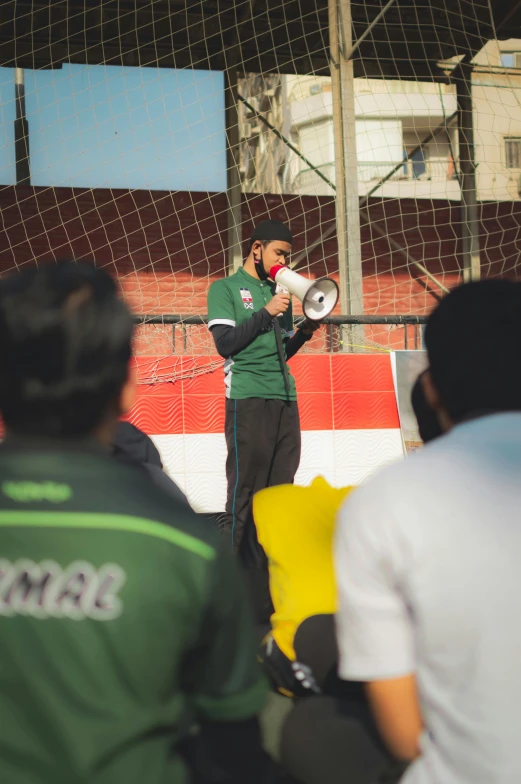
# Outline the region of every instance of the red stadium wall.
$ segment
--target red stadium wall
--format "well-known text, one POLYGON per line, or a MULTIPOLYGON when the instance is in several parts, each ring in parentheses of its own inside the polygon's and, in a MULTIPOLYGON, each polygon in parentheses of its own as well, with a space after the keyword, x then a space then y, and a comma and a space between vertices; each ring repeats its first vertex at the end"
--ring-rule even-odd
MULTIPOLYGON (((327 354, 323 355, 297 355, 291 361, 291 370, 296 379, 302 430, 370 430, 400 428, 389 355, 366 355, 327 354)), ((224 379, 221 363, 215 363, 215 357, 208 356, 192 359, 167 357, 154 364, 156 374, 180 377, 174 384, 143 384, 139 386, 138 400, 128 418, 147 433, 178 434, 222 433, 224 429, 225 406, 224 379)), ((136 359, 144 374, 148 374, 150 362, 146 357, 136 359)))

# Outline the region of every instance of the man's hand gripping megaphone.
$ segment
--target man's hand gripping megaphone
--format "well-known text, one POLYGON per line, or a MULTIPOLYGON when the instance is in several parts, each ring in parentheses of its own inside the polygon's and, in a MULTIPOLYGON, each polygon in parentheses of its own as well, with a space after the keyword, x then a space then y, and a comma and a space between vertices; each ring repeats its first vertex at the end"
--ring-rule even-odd
MULTIPOLYGON (((316 330, 320 328, 322 321, 312 321, 305 317, 298 325, 298 327, 304 334, 309 335, 313 334, 316 330)), ((287 303, 283 311, 279 311, 277 314, 278 317, 281 317, 289 305, 290 299, 290 293, 287 288, 279 283, 277 283, 274 298, 273 296, 272 303, 278 295, 282 295, 285 303, 287 297, 287 303)))
POLYGON ((288 290, 281 286, 277 285, 275 294, 271 300, 267 303, 265 307, 272 317, 282 316, 288 308, 290 303, 290 294, 288 290))
POLYGON ((323 319, 333 310, 338 298, 338 288, 335 282, 329 279, 322 279, 318 281, 309 280, 294 272, 284 265, 274 265, 270 270, 270 276, 277 284, 274 298, 281 297, 288 303, 282 311, 276 312, 279 317, 289 306, 289 298, 290 294, 294 294, 302 301, 305 318, 303 322, 298 325, 300 330, 306 335, 310 335, 319 328, 323 319))

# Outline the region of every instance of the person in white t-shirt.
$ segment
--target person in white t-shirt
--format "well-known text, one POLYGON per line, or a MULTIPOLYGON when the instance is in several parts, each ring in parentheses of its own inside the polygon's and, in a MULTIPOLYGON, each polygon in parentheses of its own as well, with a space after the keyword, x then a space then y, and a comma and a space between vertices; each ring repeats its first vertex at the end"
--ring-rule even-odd
MULTIPOLYGON (((400 781, 404 784, 515 784, 521 781, 521 680, 519 669, 521 654, 521 471, 521 283, 494 280, 464 285, 450 293, 432 314, 425 335, 430 367, 422 380, 424 392, 445 434, 398 464, 386 468, 350 495, 339 513, 335 552, 339 599, 337 623, 341 678, 365 682, 369 704, 381 737, 394 758, 409 764, 400 781)), ((326 756, 326 766, 335 754, 338 777, 324 775, 320 784, 374 784, 385 771, 385 758, 376 759, 368 731, 343 715, 321 748, 306 746, 302 757, 326 756), (366 771, 350 777, 350 759, 360 762, 361 748, 366 754, 366 771)), ((306 706, 308 727, 313 706, 311 702, 306 706)))

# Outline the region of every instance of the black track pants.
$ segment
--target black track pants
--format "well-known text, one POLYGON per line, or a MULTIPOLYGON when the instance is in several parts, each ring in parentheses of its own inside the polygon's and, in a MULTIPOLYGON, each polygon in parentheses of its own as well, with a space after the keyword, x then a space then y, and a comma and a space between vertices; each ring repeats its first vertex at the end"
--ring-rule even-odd
POLYGON ((230 537, 234 550, 241 550, 241 557, 245 565, 255 566, 255 549, 256 536, 251 513, 253 494, 269 486, 292 483, 300 462, 301 444, 300 422, 297 403, 257 398, 240 400, 226 400, 225 432, 228 452, 226 467, 228 489, 224 530, 230 537))

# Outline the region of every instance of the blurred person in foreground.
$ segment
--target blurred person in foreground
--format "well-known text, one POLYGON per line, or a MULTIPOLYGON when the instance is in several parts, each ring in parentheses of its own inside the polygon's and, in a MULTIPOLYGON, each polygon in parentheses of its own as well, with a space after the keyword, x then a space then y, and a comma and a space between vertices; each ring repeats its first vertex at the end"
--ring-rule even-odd
POLYGON ((118 418, 132 405, 135 387, 129 369, 133 320, 109 276, 91 266, 63 263, 34 269, 0 281, 0 408, 7 434, 0 453, 0 781, 11 784, 77 782, 93 784, 186 784, 190 782, 260 782, 264 767, 256 715, 265 700, 265 685, 257 666, 249 610, 233 558, 221 551, 218 536, 199 524, 191 510, 157 488, 146 474, 114 460, 110 448, 118 418), (202 728, 197 741, 183 743, 196 721, 202 728))
POLYGON ((183 504, 189 505, 188 499, 179 487, 164 471, 160 454, 152 439, 135 425, 127 421, 119 421, 116 427, 113 439, 112 449, 114 457, 119 461, 129 464, 146 471, 154 483, 159 486, 162 490, 183 504))
POLYGON ((439 423, 437 413, 429 404, 424 391, 424 379, 427 371, 423 371, 418 377, 413 386, 411 393, 411 403, 418 427, 418 431, 423 444, 429 443, 443 434, 443 430, 439 423))
MULTIPOLYGON (((310 486, 282 485, 262 490, 253 497, 253 513, 258 539, 268 557, 270 586, 274 607, 270 631, 266 634, 261 647, 260 659, 274 687, 285 696, 305 697, 321 693, 365 701, 360 682, 341 681, 337 676, 338 656, 334 619, 337 608, 337 592, 333 560, 333 544, 338 510, 353 487, 334 488, 322 477, 317 477, 310 486)), ((423 443, 428 443, 442 434, 435 411, 427 404, 420 374, 411 391, 411 402, 423 443)))
MULTIPOLYGON (((521 680, 519 676, 521 597, 521 365, 518 358, 521 341, 521 284, 492 280, 460 286, 443 300, 428 321, 425 338, 430 367, 421 380, 428 405, 435 410, 444 435, 367 482, 350 496, 340 512, 335 549, 340 606, 337 617, 341 677, 364 682, 379 734, 391 754, 408 766, 401 780, 404 784, 510 784, 521 781, 519 738, 521 723, 521 680)), ((286 742, 293 746, 292 769, 299 781, 324 784, 373 782, 386 773, 385 753, 362 724, 330 705, 330 735, 320 730, 325 718, 309 700, 308 715, 288 724, 286 742), (300 746, 301 758, 295 759, 296 734, 305 717, 309 734, 300 746), (313 779, 308 766, 329 765, 334 756, 336 760, 329 774, 313 779), (352 777, 349 773, 365 754, 364 766, 352 777), (312 726, 320 728, 310 744, 309 733, 312 726)))
POLYGON ((317 477, 309 487, 282 485, 262 490, 255 495, 253 501, 253 513, 258 539, 267 556, 269 567, 270 590, 274 607, 270 630, 264 639, 261 648, 260 659, 274 687, 285 696, 302 697, 324 692, 335 692, 340 683, 336 675, 338 656, 334 627, 334 614, 337 608, 337 596, 333 560, 333 542, 337 512, 352 487, 334 488, 322 477, 317 477))

